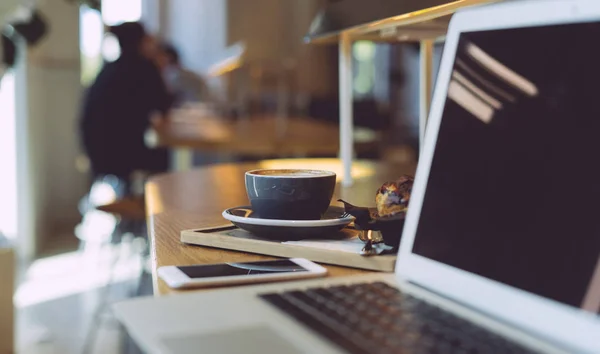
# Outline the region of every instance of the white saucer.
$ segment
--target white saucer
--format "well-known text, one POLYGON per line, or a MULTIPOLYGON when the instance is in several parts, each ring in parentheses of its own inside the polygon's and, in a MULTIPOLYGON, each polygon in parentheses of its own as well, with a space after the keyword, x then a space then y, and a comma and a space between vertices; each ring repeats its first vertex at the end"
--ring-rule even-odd
POLYGON ((318 237, 323 238, 329 235, 332 237, 339 237, 338 232, 351 223, 355 218, 351 216, 341 217, 344 212, 344 208, 335 206, 330 206, 321 220, 290 220, 264 219, 255 213, 250 206, 241 206, 224 210, 222 216, 240 228, 257 235, 280 240, 301 239, 318 237))

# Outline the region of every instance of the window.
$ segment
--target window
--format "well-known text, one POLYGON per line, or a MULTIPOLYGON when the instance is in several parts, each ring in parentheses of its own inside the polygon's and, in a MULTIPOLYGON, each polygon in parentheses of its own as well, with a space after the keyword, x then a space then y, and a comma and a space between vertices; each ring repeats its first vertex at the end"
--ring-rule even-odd
POLYGON ((123 22, 129 22, 140 21, 142 14, 142 0, 102 0, 102 19, 104 23, 109 26, 116 25, 123 22))
POLYGON ((0 193, 2 197, 0 200, 0 232, 9 238, 15 238, 17 231, 17 212, 16 149, 16 133, 15 94, 15 77, 14 72, 9 70, 5 73, 4 77, 0 79, 0 166, 2 166, 2 171, 0 174, 0 193))
POLYGON ((381 104, 385 105, 389 104, 390 74, 390 60, 391 52, 389 44, 377 44, 371 41, 361 40, 354 43, 352 48, 353 66, 353 93, 354 97, 360 100, 374 100, 381 104))
POLYGON ((80 7, 80 38, 81 60, 81 81, 84 86, 91 84, 102 67, 103 61, 101 50, 103 38, 103 27, 102 18, 100 12, 84 5, 80 7))
POLYGON ((375 80, 375 64, 376 46, 374 42, 362 40, 353 44, 352 53, 354 61, 354 67, 353 90, 355 97, 359 97, 372 96, 375 80))

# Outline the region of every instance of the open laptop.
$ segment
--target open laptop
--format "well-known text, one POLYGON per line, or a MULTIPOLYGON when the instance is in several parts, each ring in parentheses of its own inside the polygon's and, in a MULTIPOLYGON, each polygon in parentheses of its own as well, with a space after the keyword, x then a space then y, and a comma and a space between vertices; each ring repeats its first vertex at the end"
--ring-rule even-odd
POLYGON ((380 274, 244 287, 122 302, 114 307, 117 315, 142 348, 151 353, 507 353, 517 352, 600 353, 600 126, 600 0, 509 2, 465 10, 453 16, 447 37, 422 154, 394 274, 380 274))

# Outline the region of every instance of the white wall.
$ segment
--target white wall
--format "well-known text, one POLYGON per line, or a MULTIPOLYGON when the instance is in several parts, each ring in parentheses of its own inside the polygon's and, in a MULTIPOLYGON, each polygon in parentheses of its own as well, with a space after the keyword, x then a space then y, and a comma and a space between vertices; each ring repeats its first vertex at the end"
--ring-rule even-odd
POLYGON ((49 0, 39 3, 39 8, 49 24, 49 34, 35 47, 28 50, 25 57, 25 65, 21 72, 21 85, 18 89, 17 127, 20 201, 19 211, 21 212, 19 227, 25 234, 20 235, 32 242, 26 242, 25 254, 29 255, 45 243, 52 242, 52 238, 61 233, 71 232, 78 219, 77 202, 86 191, 87 177, 75 170, 75 159, 79 152, 79 147, 76 123, 81 98, 79 39, 79 8, 75 5, 61 0, 49 0))

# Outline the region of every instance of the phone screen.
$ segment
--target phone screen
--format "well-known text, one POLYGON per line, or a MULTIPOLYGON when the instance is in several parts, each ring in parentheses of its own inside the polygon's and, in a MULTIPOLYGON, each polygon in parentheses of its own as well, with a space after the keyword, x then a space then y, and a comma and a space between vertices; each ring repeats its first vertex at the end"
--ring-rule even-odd
POLYGON ((273 261, 266 261, 242 263, 227 263, 211 265, 187 266, 176 267, 190 278, 195 279, 201 278, 222 277, 230 276, 253 275, 279 273, 286 273, 305 272, 309 270, 289 260, 277 260, 273 261))

